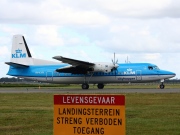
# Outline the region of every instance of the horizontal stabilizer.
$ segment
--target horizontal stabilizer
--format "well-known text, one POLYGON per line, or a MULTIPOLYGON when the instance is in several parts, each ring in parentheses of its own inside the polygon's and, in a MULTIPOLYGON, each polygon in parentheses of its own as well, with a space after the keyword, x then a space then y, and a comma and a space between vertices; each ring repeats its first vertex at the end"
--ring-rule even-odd
POLYGON ((26 68, 30 66, 26 65, 10 62, 5 62, 5 64, 18 68, 26 68))

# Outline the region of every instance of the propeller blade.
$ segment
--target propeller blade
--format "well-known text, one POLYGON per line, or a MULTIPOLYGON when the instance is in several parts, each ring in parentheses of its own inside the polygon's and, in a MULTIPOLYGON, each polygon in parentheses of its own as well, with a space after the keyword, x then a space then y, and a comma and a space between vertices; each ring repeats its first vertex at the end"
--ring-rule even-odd
POLYGON ((113 63, 113 68, 111 69, 111 71, 115 72, 115 78, 117 73, 117 67, 119 66, 117 64, 118 63, 118 59, 116 60, 116 58, 115 58, 115 52, 114 52, 114 59, 112 59, 112 63, 113 63), (116 60, 116 61, 115 60, 116 60))
POLYGON ((117 68, 116 67, 114 71, 115 73, 115 80, 118 72, 117 68))
POLYGON ((118 62, 118 58, 116 61, 116 65, 118 62))
POLYGON ((114 53, 114 66, 115 64, 115 51, 114 53))

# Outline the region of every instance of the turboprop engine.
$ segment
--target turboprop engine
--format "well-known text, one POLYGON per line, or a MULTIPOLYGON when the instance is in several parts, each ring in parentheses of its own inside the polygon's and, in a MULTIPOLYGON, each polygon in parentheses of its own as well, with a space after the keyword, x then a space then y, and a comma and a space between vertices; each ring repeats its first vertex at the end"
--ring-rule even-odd
POLYGON ((118 64, 115 64, 115 65, 112 63, 94 63, 96 64, 92 67, 92 71, 95 72, 101 72, 108 73, 112 71, 118 67, 118 64))
POLYGON ((101 72, 108 73, 114 71, 112 70, 117 70, 117 69, 119 65, 117 64, 118 60, 117 59, 115 63, 115 52, 114 54, 114 61, 112 58, 112 63, 95 63, 95 64, 91 69, 91 71, 96 72, 101 72))

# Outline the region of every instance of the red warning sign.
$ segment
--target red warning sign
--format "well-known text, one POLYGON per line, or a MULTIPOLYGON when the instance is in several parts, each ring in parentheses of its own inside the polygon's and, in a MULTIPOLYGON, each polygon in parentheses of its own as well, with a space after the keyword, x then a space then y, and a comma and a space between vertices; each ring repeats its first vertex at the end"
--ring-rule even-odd
POLYGON ((125 96, 123 95, 54 95, 54 135, 108 135, 116 135, 118 134, 125 135, 125 96))

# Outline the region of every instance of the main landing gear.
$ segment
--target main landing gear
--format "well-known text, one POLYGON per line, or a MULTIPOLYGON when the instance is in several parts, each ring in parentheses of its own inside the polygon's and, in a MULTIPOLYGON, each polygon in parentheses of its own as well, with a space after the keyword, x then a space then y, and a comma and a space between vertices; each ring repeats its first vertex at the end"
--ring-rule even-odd
MULTIPOLYGON (((82 85, 82 89, 89 89, 89 84, 87 83, 83 83, 82 85)), ((100 83, 97 85, 98 90, 99 89, 103 89, 104 88, 104 84, 100 83)))
POLYGON ((82 85, 82 89, 88 89, 89 87, 88 83, 83 83, 82 85))
POLYGON ((97 85, 98 89, 103 89, 104 88, 104 84, 100 83, 97 85))
MULTIPOLYGON (((89 81, 93 74, 92 72, 91 77, 90 75, 88 82, 86 79, 86 73, 84 76, 84 82, 81 87, 83 88, 81 89, 89 89, 89 81)), ((98 83, 97 87, 99 88, 97 89, 103 89, 104 88, 104 84, 102 83, 98 83)))
MULTIPOLYGON (((84 83, 82 85, 82 89, 89 89, 89 81, 86 81, 86 73, 84 76, 84 83)), ((91 77, 89 78, 91 78, 93 74, 91 74, 91 77)))

